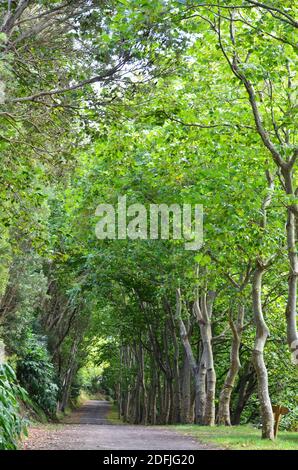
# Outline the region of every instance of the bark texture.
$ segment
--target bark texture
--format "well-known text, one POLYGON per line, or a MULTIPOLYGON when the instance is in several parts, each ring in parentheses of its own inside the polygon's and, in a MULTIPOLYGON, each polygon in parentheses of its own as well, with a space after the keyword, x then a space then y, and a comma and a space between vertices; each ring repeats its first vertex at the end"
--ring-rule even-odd
POLYGON ((238 316, 236 325, 230 317, 229 321, 232 332, 232 340, 230 356, 230 367, 225 380, 220 396, 219 400, 218 419, 217 417, 218 424, 230 426, 231 424, 230 407, 231 397, 232 391, 234 387, 236 377, 240 368, 240 364, 239 353, 241 341, 241 337, 243 328, 244 312, 244 306, 239 304, 238 311, 238 316))
POLYGON ((264 359, 264 348, 269 335, 269 331, 264 319, 262 309, 261 295, 262 285, 262 278, 264 273, 265 267, 259 263, 258 263, 253 276, 253 285, 252 290, 253 302, 254 318, 256 329, 255 343, 252 355, 252 359, 257 376, 258 390, 258 395, 260 403, 262 420, 262 437, 269 439, 274 440, 274 418, 269 394, 268 383, 268 374, 264 359))

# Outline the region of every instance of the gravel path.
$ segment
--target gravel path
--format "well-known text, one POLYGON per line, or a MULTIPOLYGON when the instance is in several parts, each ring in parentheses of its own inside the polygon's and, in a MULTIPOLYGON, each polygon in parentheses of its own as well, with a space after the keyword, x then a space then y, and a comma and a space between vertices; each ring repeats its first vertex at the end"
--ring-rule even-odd
POLYGON ((53 429, 49 427, 30 428, 29 437, 24 444, 24 449, 33 450, 145 450, 182 450, 209 449, 213 447, 198 442, 193 438, 181 435, 177 432, 159 427, 135 425, 126 425, 112 424, 107 420, 106 416, 110 406, 109 402, 92 400, 88 402, 70 416, 65 419, 63 424, 53 429))

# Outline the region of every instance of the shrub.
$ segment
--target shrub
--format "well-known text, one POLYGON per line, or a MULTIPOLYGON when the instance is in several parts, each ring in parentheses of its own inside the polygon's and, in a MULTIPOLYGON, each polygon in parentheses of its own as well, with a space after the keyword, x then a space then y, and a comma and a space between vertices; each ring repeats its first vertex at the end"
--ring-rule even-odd
POLYGON ((0 367, 0 450, 13 450, 17 449, 18 443, 22 433, 26 434, 26 420, 24 420, 20 414, 20 401, 27 401, 28 398, 25 390, 16 383, 16 376, 14 371, 8 364, 2 364, 0 367))
POLYGON ((49 358, 45 344, 34 335, 30 335, 20 357, 17 362, 17 377, 21 385, 26 389, 29 394, 31 399, 37 403, 47 415, 52 416, 56 410, 58 387, 56 383, 54 367, 49 358))
POLYGON ((295 408, 291 409, 290 413, 282 417, 280 428, 284 430, 297 432, 298 430, 298 407, 296 406, 295 408))

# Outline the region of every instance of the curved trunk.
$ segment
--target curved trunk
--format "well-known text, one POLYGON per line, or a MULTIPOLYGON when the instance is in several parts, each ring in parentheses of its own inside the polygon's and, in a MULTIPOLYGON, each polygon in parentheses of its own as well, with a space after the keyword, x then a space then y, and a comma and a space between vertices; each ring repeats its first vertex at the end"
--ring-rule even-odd
POLYGON ((287 239, 288 255, 290 266, 290 271, 288 279, 288 296, 286 309, 287 331, 287 337, 289 346, 296 364, 298 364, 297 356, 294 357, 298 344, 298 340, 296 320, 297 288, 298 264, 298 260, 296 244, 296 223, 295 216, 289 207, 288 211, 288 215, 286 227, 287 233, 287 239))
POLYGON ((57 405, 59 410, 64 411, 68 404, 69 398, 72 382, 77 365, 76 364, 76 354, 79 346, 80 338, 76 338, 73 342, 68 361, 68 365, 63 379, 62 386, 62 394, 61 403, 57 405))
POLYGON ((204 419, 204 424, 208 426, 213 426, 215 423, 215 403, 216 381, 216 376, 214 367, 212 346, 211 343, 211 326, 209 322, 206 329, 206 338, 204 346, 204 350, 206 351, 206 365, 207 369, 206 374, 206 401, 204 419))
POLYGON ((219 400, 218 419, 218 424, 230 426, 231 424, 230 408, 231 396, 234 386, 236 378, 240 368, 240 364, 239 353, 241 341, 241 337, 243 325, 244 313, 244 306, 240 305, 238 309, 238 314, 237 325, 230 319, 230 323, 233 335, 231 348, 230 359, 230 367, 225 380, 220 396, 219 400))
POLYGON ((206 395, 205 386, 205 379, 206 373, 205 360, 202 361, 203 357, 202 353, 201 361, 199 367, 194 356, 191 344, 190 344, 186 328, 181 315, 181 296, 180 289, 176 289, 176 318, 179 324, 180 335, 189 364, 194 379, 195 385, 195 422, 198 424, 203 424, 203 419, 205 408, 205 399, 206 395))
POLYGON ((256 387, 256 380, 254 367, 252 363, 247 363, 241 376, 239 382, 237 386, 237 400, 232 419, 232 425, 240 425, 241 415, 249 399, 254 391, 256 387))
MULTIPOLYGON (((194 310, 196 314, 199 325, 203 347, 202 357, 204 359, 206 366, 206 394, 205 409, 203 423, 205 425, 211 426, 215 424, 215 402, 216 380, 216 375, 214 367, 212 343, 212 332, 211 323, 213 304, 215 297, 215 292, 210 291, 206 294, 205 292, 201 297, 201 306, 198 299, 194 304, 194 310)), ((203 388, 203 383, 201 385, 203 388)))
POLYGON ((256 332, 254 348, 252 354, 252 361, 257 375, 258 391, 258 395, 261 409, 262 425, 262 437, 269 439, 274 440, 274 420, 268 387, 268 376, 264 358, 264 348, 269 335, 269 331, 265 322, 262 311, 261 295, 262 279, 265 268, 258 263, 253 276, 253 286, 252 290, 253 302, 254 318, 256 326, 256 332))
POLYGON ((195 409, 195 422, 202 425, 204 424, 204 420, 206 405, 206 379, 207 373, 206 360, 206 356, 203 350, 201 357, 197 376, 197 380, 195 382, 196 386, 195 409))

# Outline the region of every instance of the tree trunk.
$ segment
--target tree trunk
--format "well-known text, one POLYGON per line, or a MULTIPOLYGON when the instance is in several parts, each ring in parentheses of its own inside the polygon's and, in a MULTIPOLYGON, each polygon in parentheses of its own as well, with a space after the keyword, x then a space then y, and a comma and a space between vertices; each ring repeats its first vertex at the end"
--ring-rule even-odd
POLYGON ((237 375, 240 368, 240 364, 239 353, 241 341, 241 336, 243 327, 244 313, 244 306, 239 304, 238 309, 238 315, 237 322, 236 326, 231 318, 230 320, 230 324, 233 336, 232 341, 230 356, 230 367, 225 380, 222 390, 220 394, 219 402, 218 417, 218 424, 230 426, 231 425, 230 408, 231 396, 235 381, 237 375))
POLYGON ((69 357, 67 369, 62 383, 62 395, 61 402, 59 405, 59 409, 63 412, 64 412, 69 400, 69 397, 72 381, 76 367, 76 364, 75 359, 78 347, 80 340, 80 338, 76 338, 73 342, 69 357))
POLYGON ((168 380, 165 376, 164 379, 164 388, 163 397, 164 395, 163 404, 164 408, 163 409, 163 414, 162 423, 164 424, 168 424, 169 422, 170 414, 171 400, 170 385, 168 380))
MULTIPOLYGON (((201 404, 202 396, 202 376, 200 372, 202 372, 203 368, 199 367, 195 359, 190 342, 188 336, 185 325, 182 319, 181 310, 182 309, 181 302, 181 294, 180 289, 176 289, 176 318, 179 324, 180 334, 181 339, 184 347, 185 353, 187 357, 194 380, 195 384, 195 422, 202 424, 202 417, 200 413, 202 413, 202 408, 201 404)), ((204 382, 204 398, 205 396, 205 380, 204 382)))
POLYGON ((170 322, 172 333, 173 342, 174 348, 174 353, 173 376, 174 374, 173 381, 173 387, 172 420, 173 423, 181 423, 181 405, 182 407, 181 399, 180 380, 179 357, 179 347, 176 334, 175 328, 175 324, 171 308, 171 317, 170 322))
POLYGON ((237 385, 237 390, 236 388, 237 396, 237 400, 235 408, 233 415, 232 422, 233 425, 239 425, 240 423, 241 415, 250 397, 254 391, 256 386, 256 382, 255 373, 254 367, 252 363, 247 363, 237 385))
POLYGON ((135 417, 135 423, 137 424, 141 423, 142 424, 146 424, 147 410, 147 393, 145 384, 144 359, 144 353, 141 341, 140 339, 140 343, 136 347, 136 357, 138 365, 138 374, 136 387, 137 391, 137 399, 136 401, 137 405, 135 417))
POLYGON ((157 392, 158 376, 156 368, 154 366, 154 362, 152 362, 152 377, 150 394, 150 398, 148 406, 149 412, 149 417, 148 422, 150 422, 150 424, 154 425, 156 424, 157 412, 157 392))
POLYGON ((200 361, 197 381, 196 382, 196 388, 195 411, 195 423, 203 425, 204 423, 205 412, 206 406, 206 381, 207 371, 206 360, 206 356, 204 351, 202 351, 200 361))
POLYGON ((182 403, 181 410, 181 423, 191 423, 190 409, 191 403, 191 372, 189 362, 185 351, 184 351, 182 368, 181 371, 181 399, 182 403))
POLYGON ((269 331, 265 322, 262 311, 261 293, 262 285, 262 279, 265 267, 258 262, 254 273, 252 290, 253 302, 254 318, 256 326, 256 332, 254 348, 252 355, 252 360, 256 371, 258 386, 258 394, 261 408, 262 426, 262 437, 268 439, 274 440, 274 421, 268 386, 268 376, 264 358, 264 348, 269 335, 269 331))
POLYGON ((198 298, 194 304, 194 310, 196 314, 200 329, 203 348, 202 356, 206 362, 206 400, 204 418, 204 424, 212 427, 215 423, 215 403, 216 381, 216 376, 214 367, 212 343, 212 334, 211 323, 213 304, 215 297, 215 292, 210 291, 207 293, 203 293, 200 299, 200 302, 198 298))
MULTIPOLYGON (((286 226, 287 234, 287 239, 288 255, 290 266, 290 271, 288 279, 288 296, 286 309, 287 331, 287 336, 289 347, 293 354, 298 346, 297 326, 296 322, 297 314, 296 310, 297 300, 297 287, 298 265, 298 260, 296 244, 296 223, 295 216, 289 207, 288 212, 288 217, 286 226)), ((297 365, 298 361, 295 361, 297 365)))

